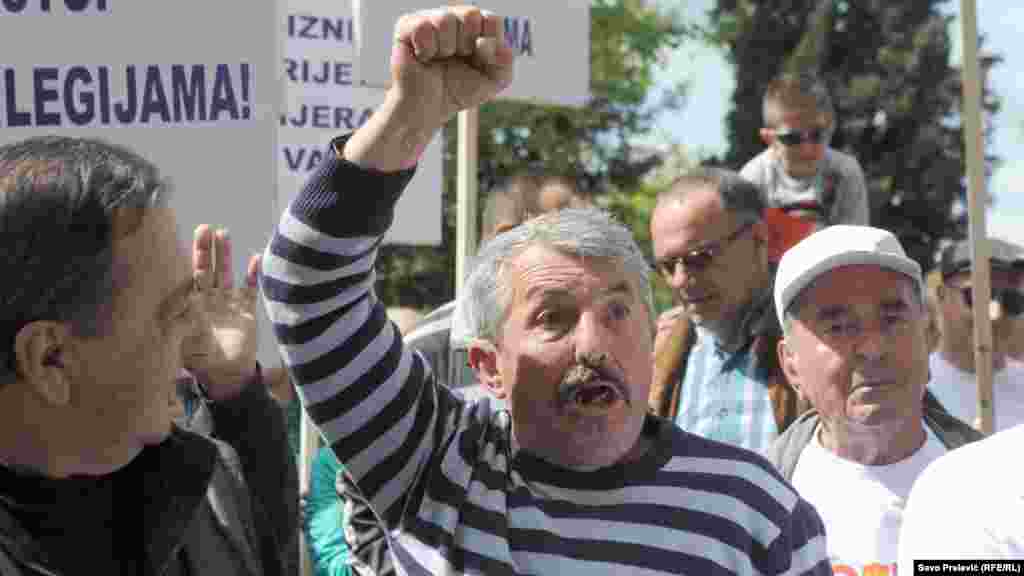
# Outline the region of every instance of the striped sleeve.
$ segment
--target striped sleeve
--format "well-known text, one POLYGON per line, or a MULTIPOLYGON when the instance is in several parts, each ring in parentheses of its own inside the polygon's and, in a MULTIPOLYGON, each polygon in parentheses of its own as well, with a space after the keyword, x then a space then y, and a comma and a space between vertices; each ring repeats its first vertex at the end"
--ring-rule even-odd
POLYGON ((406 496, 413 492, 415 480, 437 444, 437 395, 429 369, 421 357, 407 350, 373 290, 377 249, 393 218, 394 205, 413 172, 382 173, 362 169, 339 158, 335 151, 343 148, 344 140, 335 140, 322 163, 284 213, 263 256, 261 286, 264 302, 283 359, 299 391, 303 406, 377 515, 391 527, 398 521, 406 496))
POLYGON ((795 576, 832 576, 833 571, 827 553, 826 536, 823 523, 814 507, 800 497, 789 517, 790 523, 789 530, 783 532, 776 542, 778 557, 788 564, 788 568, 780 573, 795 576))

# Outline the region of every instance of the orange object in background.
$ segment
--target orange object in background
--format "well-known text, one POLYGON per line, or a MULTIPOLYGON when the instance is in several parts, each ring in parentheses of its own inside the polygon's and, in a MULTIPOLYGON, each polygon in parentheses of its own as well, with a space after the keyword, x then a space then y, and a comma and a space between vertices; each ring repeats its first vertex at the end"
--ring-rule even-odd
POLYGON ((821 226, 820 213, 820 207, 815 204, 789 206, 780 208, 774 207, 766 209, 764 221, 768 228, 770 234, 769 247, 769 260, 773 263, 778 263, 785 251, 815 231, 821 226))

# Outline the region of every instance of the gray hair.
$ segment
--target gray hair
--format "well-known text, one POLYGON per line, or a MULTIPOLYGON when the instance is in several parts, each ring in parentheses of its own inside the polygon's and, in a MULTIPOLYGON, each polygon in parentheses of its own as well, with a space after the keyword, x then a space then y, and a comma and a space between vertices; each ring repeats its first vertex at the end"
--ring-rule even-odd
POLYGON ((710 188, 717 193, 726 211, 735 215, 741 225, 761 221, 766 207, 763 196, 756 185, 732 170, 709 167, 701 167, 688 172, 678 178, 665 190, 659 193, 657 197, 655 210, 665 202, 672 200, 682 201, 691 193, 699 189, 710 188))
POLYGON ((621 263, 626 274, 636 278, 642 300, 648 311, 653 331, 654 313, 653 294, 650 282, 650 267, 630 231, 603 209, 589 208, 570 208, 542 215, 497 236, 482 246, 473 262, 465 282, 465 303, 460 320, 466 328, 461 345, 473 340, 495 341, 500 327, 507 315, 511 294, 505 279, 504 268, 530 246, 541 245, 572 256, 606 259, 621 263))

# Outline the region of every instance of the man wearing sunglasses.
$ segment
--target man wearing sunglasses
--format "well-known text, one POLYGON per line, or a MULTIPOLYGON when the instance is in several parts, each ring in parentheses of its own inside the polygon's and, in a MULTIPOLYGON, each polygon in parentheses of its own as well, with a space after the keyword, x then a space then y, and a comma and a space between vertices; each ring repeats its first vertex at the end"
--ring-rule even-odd
POLYGON ((767 148, 742 168, 741 175, 755 183, 763 193, 768 207, 788 212, 799 212, 823 225, 840 224, 869 224, 868 194, 863 171, 855 158, 828 146, 834 127, 834 112, 828 92, 820 80, 810 75, 785 75, 778 77, 768 84, 763 101, 763 118, 765 125, 759 133, 767 148))
MULTIPOLYGON (((938 348, 930 356, 931 381, 930 388, 947 410, 965 422, 973 423, 977 416, 977 389, 974 360, 971 266, 971 244, 963 241, 948 247, 943 253, 940 264, 942 280, 935 292, 941 334, 938 348)), ((992 345, 994 416, 994 430, 1002 430, 1024 422, 1024 366, 1009 358, 1015 323, 1024 310, 1024 252, 1016 245, 994 238, 989 240, 992 291, 989 311, 992 324, 992 345)))
POLYGON ((658 197, 652 218, 651 231, 657 270, 673 291, 679 306, 664 313, 659 320, 655 346, 655 367, 649 404, 653 410, 690 432, 757 451, 767 448, 800 412, 802 405, 779 368, 775 352, 781 334, 771 303, 773 269, 769 261, 763 200, 755 186, 732 171, 705 168, 683 176, 658 197))

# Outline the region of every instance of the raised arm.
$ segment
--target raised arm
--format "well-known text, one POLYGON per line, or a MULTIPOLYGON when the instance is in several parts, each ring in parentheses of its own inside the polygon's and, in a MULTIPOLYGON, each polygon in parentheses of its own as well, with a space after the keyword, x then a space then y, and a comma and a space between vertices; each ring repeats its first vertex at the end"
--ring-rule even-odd
POLYGON ((447 421, 439 411, 439 396, 420 357, 403 348, 401 340, 372 289, 377 248, 392 221, 394 205, 410 178, 418 155, 442 126, 461 109, 489 100, 510 81, 513 54, 503 43, 501 20, 471 7, 454 7, 404 16, 397 24, 391 64, 393 84, 379 110, 352 137, 335 139, 329 156, 285 212, 263 259, 262 293, 284 360, 303 398, 303 405, 376 513, 390 526, 398 521, 405 499, 413 490, 416 477, 435 449, 447 421))

